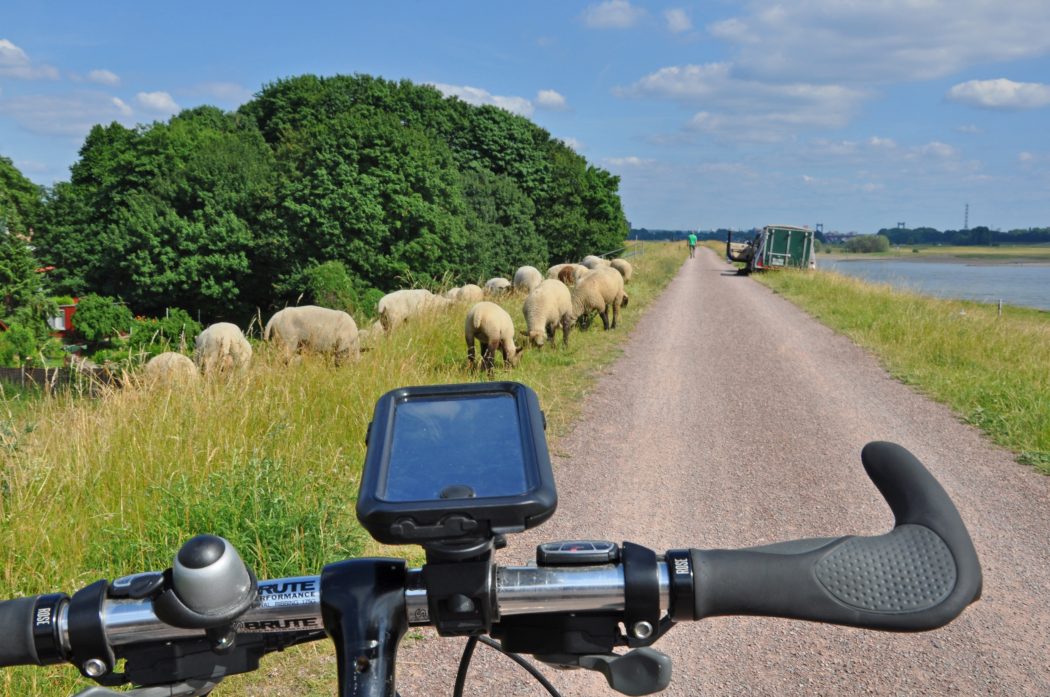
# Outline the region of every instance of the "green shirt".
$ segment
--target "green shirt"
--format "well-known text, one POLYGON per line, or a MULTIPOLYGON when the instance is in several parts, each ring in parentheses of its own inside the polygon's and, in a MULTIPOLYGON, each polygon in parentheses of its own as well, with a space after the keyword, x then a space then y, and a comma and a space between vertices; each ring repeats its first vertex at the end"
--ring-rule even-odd
POLYGON ((697 237, 694 233, 690 233, 688 236, 689 245, 691 246, 695 246, 697 241, 697 237))

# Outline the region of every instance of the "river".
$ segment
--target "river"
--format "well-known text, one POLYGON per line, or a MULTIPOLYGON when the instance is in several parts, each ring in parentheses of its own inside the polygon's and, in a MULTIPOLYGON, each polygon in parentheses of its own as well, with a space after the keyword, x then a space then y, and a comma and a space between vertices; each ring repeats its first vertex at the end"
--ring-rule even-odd
POLYGON ((1005 304, 1029 307, 1050 311, 1050 263, 978 263, 950 258, 936 261, 921 261, 886 259, 830 259, 820 256, 817 260, 818 269, 828 270, 929 295, 997 304, 1000 300, 1005 304))

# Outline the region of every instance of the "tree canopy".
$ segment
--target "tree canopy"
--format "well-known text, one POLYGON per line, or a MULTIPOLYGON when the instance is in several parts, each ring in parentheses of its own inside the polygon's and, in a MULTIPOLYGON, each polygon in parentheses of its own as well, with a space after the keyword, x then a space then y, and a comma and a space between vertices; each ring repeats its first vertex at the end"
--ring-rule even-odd
POLYGON ((377 293, 399 288, 405 279, 471 281, 512 273, 519 264, 545 265, 619 247, 628 234, 615 176, 596 167, 529 120, 494 107, 474 107, 431 87, 361 75, 325 77, 306 75, 266 84, 256 97, 232 114, 208 106, 187 110, 168 120, 130 129, 116 123, 94 127, 84 143, 69 182, 52 187, 39 214, 39 261, 57 267, 51 278, 57 290, 73 294, 95 293, 122 298, 138 313, 155 313, 172 306, 187 308, 204 319, 245 319, 257 309, 269 310, 316 291, 317 271, 337 262, 346 273, 340 297, 368 313, 377 293))

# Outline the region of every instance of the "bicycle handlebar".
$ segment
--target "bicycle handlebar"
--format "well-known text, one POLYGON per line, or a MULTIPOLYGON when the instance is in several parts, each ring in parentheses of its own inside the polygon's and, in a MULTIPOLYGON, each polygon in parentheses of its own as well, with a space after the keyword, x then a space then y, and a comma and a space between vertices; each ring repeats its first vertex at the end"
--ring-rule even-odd
MULTIPOLYGON (((881 536, 799 540, 740 550, 675 550, 654 561, 655 575, 646 583, 661 612, 675 621, 733 614, 783 617, 893 631, 918 631, 942 627, 980 596, 982 580, 977 555, 962 520, 945 491, 913 455, 896 444, 875 441, 862 450, 863 466, 895 514, 895 529, 881 536)), ((619 613, 627 619, 635 574, 628 570, 626 542, 623 563, 588 566, 495 567, 494 590, 497 618, 492 630, 516 616, 535 614, 619 613)), ((286 644, 338 635, 331 613, 325 614, 324 597, 338 595, 341 589, 325 587, 326 574, 259 582, 256 600, 231 626, 237 637, 279 637, 286 644)), ((0 601, 0 625, 8 630, 0 636, 0 666, 49 663, 75 659, 68 597, 53 595, 0 601)), ((104 643, 116 653, 145 644, 204 640, 205 630, 173 627, 157 617, 150 598, 106 598, 102 599, 97 617, 104 643)), ((403 602, 396 603, 407 625, 431 623, 423 573, 415 568, 403 573, 403 602)))

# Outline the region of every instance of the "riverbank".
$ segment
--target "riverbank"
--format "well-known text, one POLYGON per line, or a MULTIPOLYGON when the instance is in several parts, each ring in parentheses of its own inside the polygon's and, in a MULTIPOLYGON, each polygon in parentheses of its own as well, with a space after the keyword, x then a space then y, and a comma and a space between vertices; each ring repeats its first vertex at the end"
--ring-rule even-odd
POLYGON ((1050 344, 1050 313, 1005 305, 1000 316, 996 307, 974 302, 938 299, 863 281, 833 272, 814 273, 783 271, 751 276, 796 304, 821 321, 874 353, 893 376, 952 408, 964 420, 981 428, 993 441, 1014 451, 1022 462, 1050 475, 1050 344))
POLYGON ((821 253, 817 257, 818 268, 821 260, 850 261, 870 260, 919 261, 948 263, 1015 264, 1050 264, 1050 246, 1041 245, 1021 246, 989 247, 928 246, 895 247, 886 252, 876 253, 851 253, 829 252, 821 253))

